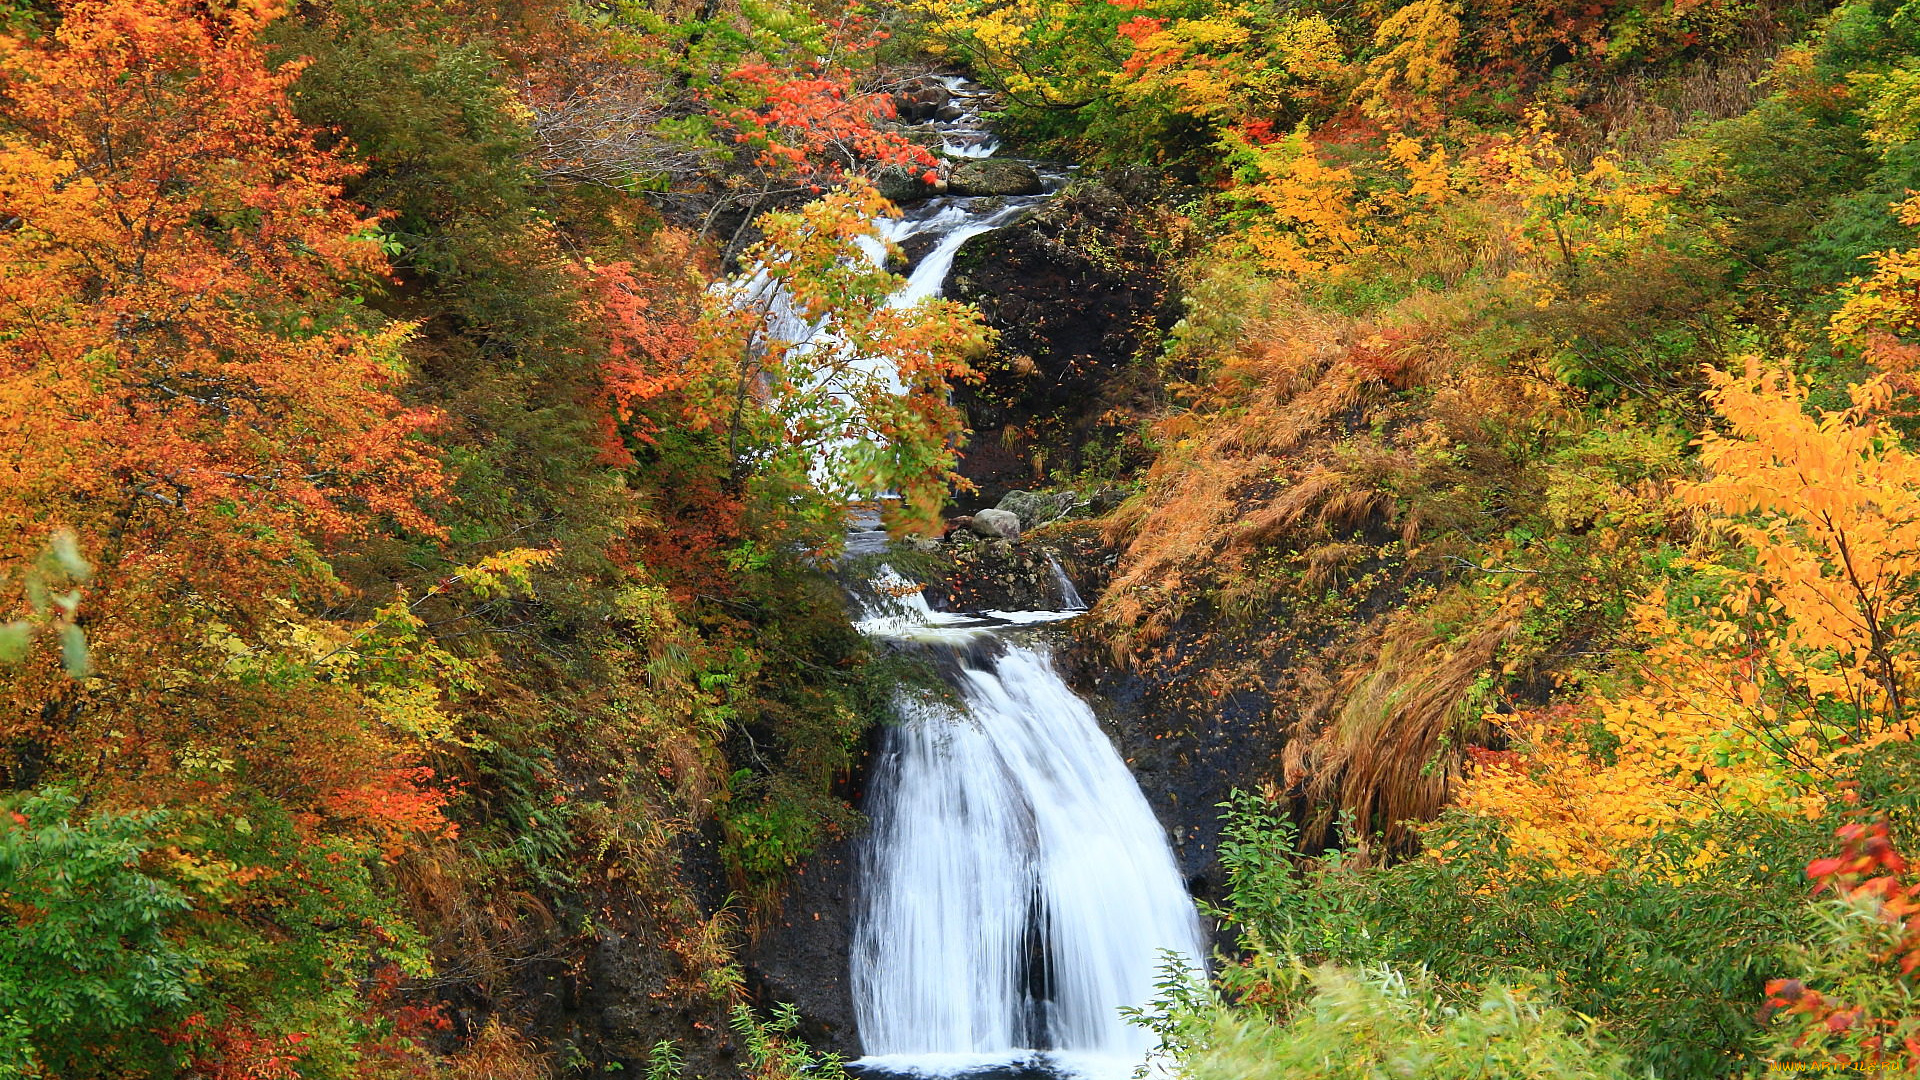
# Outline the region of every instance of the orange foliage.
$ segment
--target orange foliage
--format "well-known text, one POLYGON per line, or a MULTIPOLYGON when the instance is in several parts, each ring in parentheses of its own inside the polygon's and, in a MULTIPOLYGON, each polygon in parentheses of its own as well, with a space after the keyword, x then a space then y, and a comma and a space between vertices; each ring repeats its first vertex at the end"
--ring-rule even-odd
POLYGON ((322 804, 337 817, 358 822, 386 846, 389 857, 397 855, 414 837, 439 835, 452 838, 457 829, 441 815, 449 796, 443 789, 433 786, 434 775, 431 769, 419 766, 391 768, 355 784, 334 789, 323 796, 322 804))
MULTIPOLYGON (((930 170, 937 162, 931 153, 888 125, 897 115, 890 95, 861 92, 847 68, 816 58, 806 70, 789 70, 759 59, 743 64, 730 74, 737 85, 755 89, 758 100, 752 107, 733 110, 722 118, 735 132, 736 141, 758 147, 757 164, 833 181, 858 164, 914 165, 930 170)), ((858 16, 847 16, 825 23, 834 40, 825 51, 828 55, 859 56, 871 53, 889 36, 858 16)))
POLYGON ((1890 399, 1884 375, 1854 388, 1855 408, 1809 416, 1804 386, 1753 361, 1742 374, 1713 373, 1711 399, 1732 431, 1704 435, 1702 457, 1713 475, 1681 492, 1718 529, 1738 537, 1753 554, 1754 568, 1739 572, 1704 564, 1696 567, 1720 594, 1695 613, 1675 613, 1659 593, 1642 602, 1636 618, 1646 642, 1639 687, 1594 701, 1597 724, 1616 746, 1608 755, 1592 755, 1569 723, 1536 716, 1513 724, 1529 751, 1516 762, 1484 764, 1461 798, 1466 809, 1500 820, 1514 838, 1515 850, 1578 874, 1613 866, 1630 846, 1677 822, 1702 820, 1717 810, 1816 815, 1874 747, 1911 740, 1915 729, 1912 700, 1920 675, 1920 614, 1912 589, 1920 568, 1920 458, 1887 437, 1879 422, 1890 399))
POLYGON ((255 38, 276 8, 248 1, 217 17, 169 0, 76 4, 45 43, 0 39, 0 96, 7 104, 0 150, 0 312, 8 329, 0 343, 0 458, 12 464, 0 486, 0 518, 9 524, 6 555, 20 557, 54 526, 75 527, 85 549, 128 571, 182 578, 219 593, 252 590, 262 573, 318 542, 357 532, 379 517, 431 531, 415 500, 441 484, 433 457, 410 437, 432 421, 391 396, 407 327, 364 330, 341 299, 341 281, 385 269, 368 222, 338 195, 351 167, 319 148, 289 110, 284 92, 296 71, 267 67, 255 38))
MULTIPOLYGON (((608 408, 600 414, 606 426, 602 443, 609 462, 629 464, 633 461, 622 441, 622 432, 645 443, 652 443, 660 418, 648 412, 688 386, 696 376, 692 366, 698 346, 693 330, 699 318, 700 283, 683 260, 661 259, 644 266, 629 260, 600 265, 589 262, 582 270, 587 288, 582 319, 600 330, 607 356, 602 370, 608 408)), ((690 241, 682 234, 669 234, 668 252, 684 251, 690 241)))
POLYGON ((390 842, 398 830, 439 828, 440 796, 414 761, 440 693, 405 674, 362 693, 347 632, 293 603, 336 587, 324 557, 344 539, 385 527, 438 533, 420 502, 444 490, 436 456, 418 437, 435 419, 395 398, 409 326, 379 327, 351 301, 352 282, 386 271, 371 221, 339 195, 354 170, 293 117, 286 94, 297 68, 268 66, 258 36, 280 8, 252 0, 213 10, 182 0, 82 1, 47 40, 0 39, 0 393, 0 557, 17 566, 54 530, 69 528, 97 567, 82 618, 98 676, 78 685, 48 659, 22 667, 5 691, 15 721, 8 734, 128 779, 145 800, 177 795, 211 802, 269 781, 295 805, 329 809, 390 842))

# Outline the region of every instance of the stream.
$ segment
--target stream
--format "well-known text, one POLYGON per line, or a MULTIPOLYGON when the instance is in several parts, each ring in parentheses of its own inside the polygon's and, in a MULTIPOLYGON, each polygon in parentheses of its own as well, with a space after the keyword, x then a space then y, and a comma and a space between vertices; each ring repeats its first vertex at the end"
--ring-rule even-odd
MULTIPOLYGON (((942 672, 951 694, 898 694, 899 723, 883 731, 863 810, 872 822, 861 855, 849 978, 863 1056, 850 1069, 865 1078, 944 1076, 988 1080, 1115 1080, 1132 1075, 1154 1044, 1150 1033, 1125 1021, 1120 1010, 1149 1004, 1167 962, 1202 971, 1205 937, 1162 830, 1124 761, 1053 665, 1046 628, 1085 610, 1071 579, 1054 565, 1058 611, 962 613, 933 611, 911 583, 884 568, 860 628, 890 648, 920 650, 942 672)), ((960 246, 970 237, 1003 226, 1051 196, 1067 179, 1066 169, 1029 161, 1045 180, 1047 194, 1022 197, 936 197, 880 224, 889 240, 926 248, 891 303, 905 305, 938 294, 960 246)), ((946 84, 966 115, 937 128, 951 155, 988 157, 999 145, 978 114, 985 96, 956 79, 946 84)), ((884 552, 888 541, 869 516, 848 536, 850 554, 884 552)))

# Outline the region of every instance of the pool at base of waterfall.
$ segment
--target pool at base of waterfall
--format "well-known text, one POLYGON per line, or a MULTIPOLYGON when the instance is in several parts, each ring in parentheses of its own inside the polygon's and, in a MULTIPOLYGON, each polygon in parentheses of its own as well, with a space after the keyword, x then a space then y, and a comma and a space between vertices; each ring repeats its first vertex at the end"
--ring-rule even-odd
POLYGON ((1128 1080, 1141 1063, 1135 1060, 1101 1055, 1021 1050, 998 1054, 903 1054, 861 1058, 846 1065, 849 1075, 865 1080, 1128 1080))

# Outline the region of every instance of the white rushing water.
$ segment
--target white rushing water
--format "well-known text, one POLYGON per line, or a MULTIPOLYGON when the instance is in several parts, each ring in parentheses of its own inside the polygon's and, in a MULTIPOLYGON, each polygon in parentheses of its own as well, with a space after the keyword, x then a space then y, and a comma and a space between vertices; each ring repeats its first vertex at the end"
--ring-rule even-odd
MULTIPOLYGON (((1127 1077, 1145 1060, 1153 1038, 1124 1019, 1121 1009, 1150 1004, 1168 952, 1194 971, 1204 970, 1205 937, 1162 830, 1125 764, 1028 628, 1071 617, 1087 607, 1057 561, 1050 567, 1063 611, 956 613, 932 611, 915 585, 883 568, 861 631, 930 653, 952 685, 950 700, 901 692, 898 724, 884 732, 865 807, 872 823, 863 854, 850 973, 865 1076, 1127 1077)), ((878 223, 884 240, 925 249, 890 304, 901 308, 938 295, 964 241, 1009 223, 1048 196, 996 198, 939 197, 878 223)), ((985 95, 957 80, 947 84, 966 115, 940 131, 949 156, 986 157, 999 146, 980 118, 985 95)), ((849 553, 872 554, 888 548, 870 513, 849 534, 849 553)), ((1066 173, 1042 169, 1048 192, 1058 189, 1066 173)))
MULTIPOLYGON (((862 625, 866 632, 918 641, 949 666, 957 703, 901 695, 901 723, 885 733, 866 808, 872 822, 850 969, 866 1069, 906 1075, 983 1074, 1040 1056, 1048 1075, 1127 1076, 1152 1047, 1150 1034, 1126 1022, 1119 1010, 1149 1004, 1167 950, 1198 971, 1205 950, 1201 926, 1160 827, 1129 771, 1083 702, 1062 680, 1043 645, 1006 635, 1006 624, 1058 620, 1073 612, 990 613, 975 617, 931 612, 917 594, 907 594, 862 625)), ((882 575, 883 592, 899 592, 900 578, 882 575)))
POLYGON ((1071 579, 1056 559, 1049 554, 1047 561, 1064 609, 1070 611, 1084 611, 1088 608, 1071 579))

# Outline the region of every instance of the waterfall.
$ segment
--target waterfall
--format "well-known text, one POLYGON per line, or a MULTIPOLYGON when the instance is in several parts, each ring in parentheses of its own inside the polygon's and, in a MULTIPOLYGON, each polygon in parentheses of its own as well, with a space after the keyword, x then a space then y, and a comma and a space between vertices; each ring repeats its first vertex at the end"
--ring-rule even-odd
POLYGON ((1007 224, 1048 196, 1004 198, 998 207, 983 211, 967 204, 985 201, 978 199, 953 199, 927 217, 897 219, 883 223, 882 228, 888 238, 897 242, 912 236, 929 233, 940 234, 937 243, 913 268, 906 283, 888 299, 890 307, 907 307, 924 299, 938 295, 960 247, 969 239, 1007 224))
MULTIPOLYGON (((1064 611, 960 614, 933 611, 914 585, 884 566, 874 581, 862 632, 926 653, 946 675, 950 695, 899 693, 896 724, 883 732, 864 808, 872 823, 863 848, 849 972, 859 1036, 866 1055, 853 1066, 862 1077, 955 1076, 988 1079, 1130 1076, 1152 1047, 1150 1033, 1126 1023, 1120 1010, 1151 1002, 1167 951, 1202 971, 1205 938, 1163 832, 1126 765, 1028 627, 1071 617, 1086 606, 1056 561, 1051 566, 1064 611)), ((902 307, 936 295, 966 239, 1004 225, 1050 196, 935 199, 879 225, 885 239, 934 238, 890 303, 902 307)), ((968 114, 941 132, 949 155, 990 156, 999 145, 978 117, 983 97, 957 81, 948 84, 968 114)), ((854 523, 849 551, 886 551, 886 538, 870 515, 854 523)), ((1056 191, 1066 174, 1049 169, 1046 188, 1056 191)))
MULTIPOLYGON (((871 820, 851 960, 851 979, 866 1075, 1127 1076, 1152 1047, 1149 1033, 1126 1023, 1119 1010, 1151 1001, 1166 949, 1198 971, 1205 948, 1201 928, 1162 831, 1139 788, 1088 707, 1064 682, 1043 645, 1008 630, 1008 623, 1058 620, 1072 613, 993 613, 998 618, 931 612, 918 594, 907 593, 861 624, 870 634, 914 640, 948 672, 952 699, 899 695, 899 723, 884 733, 865 808, 871 820), (1003 1071, 1022 1061, 1025 1073, 1003 1071)), ((879 581, 884 596, 900 592, 903 582, 889 571, 879 581)))
POLYGON ((1072 581, 1055 557, 1049 555, 1047 560, 1064 609, 1070 611, 1086 611, 1087 606, 1072 581))

